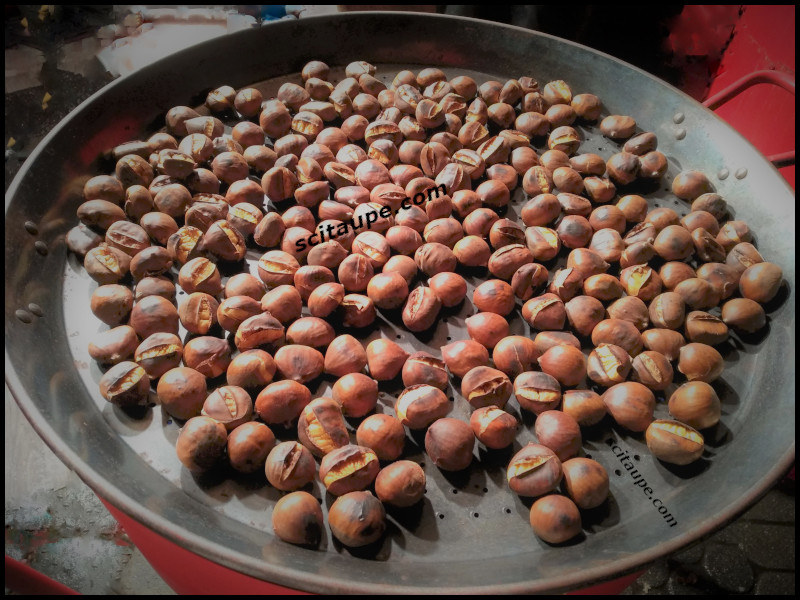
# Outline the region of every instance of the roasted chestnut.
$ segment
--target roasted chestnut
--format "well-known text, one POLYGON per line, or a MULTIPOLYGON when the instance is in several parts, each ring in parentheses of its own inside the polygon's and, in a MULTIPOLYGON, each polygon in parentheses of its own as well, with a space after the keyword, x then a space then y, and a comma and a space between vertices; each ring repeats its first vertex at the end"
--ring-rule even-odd
POLYGON ((304 491, 295 491, 279 499, 272 510, 272 524, 275 534, 283 541, 294 544, 316 547, 321 541, 324 523, 322 510, 317 500, 310 494, 304 491))

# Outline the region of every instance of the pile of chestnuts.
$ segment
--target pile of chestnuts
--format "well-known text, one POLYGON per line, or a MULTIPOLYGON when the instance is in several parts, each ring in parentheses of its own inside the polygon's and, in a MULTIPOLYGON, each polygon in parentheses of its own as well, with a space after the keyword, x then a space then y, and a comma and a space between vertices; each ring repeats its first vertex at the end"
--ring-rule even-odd
POLYGON ((317 545, 325 533, 320 503, 305 490, 317 478, 336 499, 327 514, 333 536, 347 546, 363 546, 381 539, 386 527, 384 506, 409 507, 422 500, 427 480, 421 466, 403 458, 407 429, 424 431, 424 449, 439 470, 460 471, 473 464, 476 441, 489 449, 508 448, 522 426, 504 407, 513 395, 523 410, 535 414, 536 439, 514 454, 507 467, 507 485, 516 495, 537 498, 530 510, 531 527, 544 542, 563 543, 581 532, 581 511, 602 505, 608 497, 609 476, 600 462, 580 456, 583 428, 596 425, 608 415, 620 428, 641 434, 658 460, 683 466, 699 459, 704 451, 703 432, 720 420, 720 401, 712 384, 723 373, 723 358, 717 348, 733 331, 751 335, 766 327, 765 305, 776 297, 783 282, 781 268, 760 256, 746 222, 728 219, 727 205, 702 172, 684 171, 671 182, 674 195, 692 204, 686 217, 667 207, 650 209, 635 184, 664 177, 669 166, 654 134, 640 131, 631 115, 604 115, 601 100, 591 93, 576 94, 564 80, 541 84, 531 77, 479 83, 467 76, 448 77, 437 68, 400 72, 385 86, 370 63, 354 61, 334 86, 328 65, 314 60, 302 68, 302 84, 284 83, 272 99, 253 88, 218 87, 197 110, 181 105, 166 112, 166 131, 113 148, 114 173, 89 178, 67 243, 96 283, 90 309, 109 329, 95 336, 88 353, 107 369, 99 382, 104 399, 123 408, 147 406, 152 388, 165 412, 184 423, 177 441, 177 455, 185 468, 198 473, 226 464, 241 473, 264 472, 269 485, 285 493, 271 511, 276 536, 293 544, 317 545), (440 354, 409 353, 389 338, 360 342, 380 313, 413 334, 435 328, 443 309, 471 301, 477 311, 465 321, 469 338, 443 346, 440 354), (609 158, 579 152, 582 139, 575 122, 598 129, 621 148, 609 158), (469 422, 448 416, 454 403, 444 393, 452 381, 472 410, 469 422), (403 380, 393 407, 375 413, 382 385, 403 380), (527 196, 518 222, 503 216, 519 184, 527 196), (329 396, 313 398, 310 385, 324 376, 333 382, 329 396), (510 335, 509 320, 520 312, 532 335, 510 335), (655 419, 656 394, 666 394, 671 420, 655 419), (297 435, 279 443, 273 430, 288 426, 297 435), (465 276, 484 278, 468 300, 465 276), (176 306, 176 283, 187 296, 176 306), (407 202, 427 193, 424 204, 407 202))

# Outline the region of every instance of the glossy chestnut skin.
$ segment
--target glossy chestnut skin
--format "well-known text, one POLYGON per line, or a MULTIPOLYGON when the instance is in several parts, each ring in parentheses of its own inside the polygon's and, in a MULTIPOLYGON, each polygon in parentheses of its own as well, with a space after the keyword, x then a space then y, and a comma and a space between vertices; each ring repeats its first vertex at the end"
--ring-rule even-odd
POLYGON ((467 318, 465 322, 470 338, 485 346, 488 349, 494 348, 499 341, 508 335, 508 322, 502 317, 494 313, 479 313, 467 318))
POLYGON ((101 377, 99 387, 101 394, 105 400, 122 408, 130 408, 146 405, 149 399, 150 378, 143 367, 134 362, 124 361, 116 364, 101 377))
POLYGON ((231 349, 228 341, 212 336, 202 336, 191 339, 185 346, 183 353, 183 361, 186 366, 196 370, 206 377, 211 378, 219 376, 225 372, 231 361, 231 349))
POLYGON ((559 382, 552 376, 540 371, 526 371, 517 376, 514 381, 514 393, 521 408, 537 414, 556 408, 561 400, 561 388, 559 382))
POLYGON ((260 389, 272 382, 276 369, 274 361, 271 355, 262 350, 255 349, 243 352, 234 357, 228 367, 226 374, 227 384, 242 387, 248 389, 260 389))
POLYGON ((547 293, 530 299, 523 305, 521 313, 523 317, 533 329, 540 330, 553 330, 562 329, 566 320, 566 312, 564 303, 556 294, 547 293))
POLYGON ((252 420, 253 403, 249 394, 242 388, 235 386, 223 386, 210 393, 204 403, 201 414, 209 417, 223 424, 228 432, 252 420))
POLYGON ((712 427, 719 422, 721 414, 720 400, 713 387, 707 383, 700 381, 693 381, 682 385, 673 393, 669 400, 668 407, 671 415, 677 420, 699 430, 712 427))
POLYGON ((405 429, 399 420, 387 414, 374 414, 363 420, 356 431, 357 444, 372 449, 381 461, 394 461, 402 455, 405 441, 405 429))
POLYGON ((569 387, 578 385, 583 379, 586 373, 586 359, 581 351, 570 346, 556 346, 546 351, 537 361, 542 371, 552 376, 564 386, 569 387))
POLYGON ((502 316, 506 316, 511 313, 515 306, 515 296, 510 285, 502 280, 494 279, 483 282, 474 289, 472 301, 478 310, 485 312, 494 312, 502 316))
POLYGON ((322 538, 324 522, 321 506, 312 495, 304 491, 295 491, 284 496, 277 501, 272 512, 272 526, 277 537, 286 542, 294 544, 314 547, 318 546, 322 538))
POLYGON ((362 490, 371 484, 378 474, 380 467, 377 455, 369 448, 349 444, 330 451, 321 459, 319 477, 328 492, 335 495, 340 496, 350 492, 362 490))
POLYGON ((609 413, 618 424, 634 432, 644 431, 653 420, 653 415, 655 407, 655 398, 652 391, 642 384, 634 382, 624 382, 611 387, 602 396, 603 401, 609 413))
POLYGON ((458 377, 464 377, 471 369, 488 364, 489 355, 487 349, 482 345, 472 340, 466 340, 452 343, 442 347, 442 357, 447 367, 452 373, 458 377))
POLYGON ((378 396, 378 385, 377 381, 368 376, 358 373, 351 373, 343 376, 335 382, 332 388, 332 398, 342 406, 342 410, 345 415, 353 417, 361 417, 372 411, 376 407, 378 396))
POLYGON ((550 410, 538 414, 535 424, 535 432, 540 444, 553 450, 562 462, 577 454, 580 449, 582 441, 580 427, 575 419, 562 411, 550 410))
POLYGON ((515 417, 496 406, 490 405, 475 410, 470 417, 470 426, 476 438, 488 448, 493 449, 500 449, 508 447, 515 440, 518 424, 515 417))
POLYGON ((523 372, 532 370, 533 366, 536 362, 539 356, 534 343, 530 338, 523 336, 508 336, 501 339, 494 347, 492 358, 496 368, 513 378, 523 372))
POLYGON ((734 298, 723 304, 721 318, 724 323, 738 331, 748 333, 754 333, 762 329, 766 324, 766 315, 762 306, 756 301, 746 298, 734 298))
POLYGON ((782 269, 773 263, 767 262, 761 262, 751 266, 744 270, 740 279, 739 286, 740 291, 743 297, 763 304, 768 302, 776 296, 782 285, 783 279, 782 269))
POLYGON ((394 406, 397 419, 411 429, 422 429, 428 426, 436 420, 444 417, 449 413, 451 406, 447 397, 441 389, 425 384, 418 384, 407 387, 398 397, 394 406))
POLYGON ((208 417, 198 416, 188 420, 180 432, 176 444, 177 455, 181 463, 192 472, 199 473, 212 469, 222 461, 227 445, 227 431, 222 424, 208 417))
POLYGON ((431 288, 423 287, 416 287, 409 295, 402 313, 402 319, 404 324, 409 331, 416 332, 421 332, 426 330, 433 326, 439 314, 442 304, 441 300, 431 288))
POLYGON ((136 349, 134 356, 135 361, 144 368, 151 379, 156 379, 171 369, 179 366, 183 353, 183 345, 177 335, 166 333, 155 333, 144 340, 136 349))
POLYGON ((708 383, 715 381, 722 373, 724 369, 724 361, 719 352, 712 347, 701 343, 689 343, 680 348, 678 363, 678 370, 685 375, 689 381, 702 381, 708 383))
POLYGON ((269 453, 265 462, 265 475, 270 484, 275 488, 282 491, 292 491, 300 489, 313 481, 317 473, 317 466, 311 453, 306 447, 295 441, 287 441, 277 444, 269 453))
POLYGON ((264 468, 268 454, 275 445, 275 437, 270 428, 262 423, 251 421, 240 425, 228 433, 227 452, 229 462, 236 471, 243 473, 253 473, 264 468))
POLYGON ((607 471, 599 462, 587 458, 577 457, 563 462, 562 467, 564 477, 563 482, 565 490, 579 508, 586 510, 598 507, 608 498, 609 490, 609 479, 607 471))
POLYGON ((456 306, 464 300, 467 292, 467 286, 466 282, 462 276, 456 273, 448 272, 438 273, 431 277, 428 283, 429 286, 437 296, 444 307, 451 307, 456 306))
POLYGON ((595 425, 600 422, 607 413, 605 405, 600 395, 590 390, 568 390, 563 394, 562 405, 563 412, 573 417, 580 426, 590 426, 595 425))
POLYGON ((133 356, 135 351, 139 344, 139 339, 132 327, 125 325, 120 325, 109 330, 101 332, 94 336, 88 347, 89 355, 100 364, 116 364, 133 356))
POLYGON ((667 389, 672 383, 674 375, 673 369, 669 360, 661 353, 654 351, 644 351, 633 359, 631 378, 635 381, 641 383, 652 390, 661 391, 667 389))
POLYGON ((435 465, 444 471, 459 471, 468 467, 472 461, 472 453, 475 437, 471 428, 468 424, 458 419, 450 418, 440 418, 433 422, 427 430, 425 438, 425 450, 435 465))
POLYGON ((477 408, 493 405, 503 408, 511 395, 513 385, 505 373, 487 366, 478 366, 465 373, 461 383, 461 394, 469 403, 472 407, 477 408))
POLYGON ((256 412, 261 420, 268 424, 284 424, 293 422, 311 400, 311 391, 304 385, 291 379, 268 384, 257 396, 254 407, 256 412))
POLYGON ((423 498, 425 490, 426 479, 423 469, 416 463, 406 460, 401 460, 384 467, 378 474, 375 481, 375 487, 376 495, 383 503, 402 508, 413 506, 423 498))
POLYGON ((668 360, 673 361, 678 359, 680 350, 687 342, 681 333, 677 331, 657 328, 644 331, 641 336, 645 349, 649 350, 653 350, 665 356, 668 360))
POLYGON ((196 370, 186 367, 178 367, 166 372, 159 380, 157 388, 157 394, 162 407, 172 416, 179 419, 189 419, 200 414, 204 402, 206 398, 206 378, 196 370))
POLYGON ((685 320, 685 303, 682 296, 674 292, 665 292, 655 297, 651 302, 648 309, 651 323, 656 327, 671 329, 679 329, 685 320))
POLYGON ((657 458, 665 462, 678 465, 687 465, 699 459, 704 451, 704 440, 702 435, 691 427, 675 421, 667 420, 657 420, 652 422, 645 432, 646 441, 649 449, 657 458))
POLYGON ((90 306, 93 314, 104 323, 108 325, 116 325, 123 322, 129 314, 133 306, 134 297, 132 292, 128 287, 116 284, 100 285, 92 294, 90 302, 90 306))
POLYGON ((720 318, 703 311, 692 311, 686 316, 685 327, 685 333, 689 342, 698 342, 710 345, 717 345, 727 341, 729 332, 728 327, 720 318))
POLYGON ((612 318, 600 322, 593 330, 591 338, 594 345, 598 346, 603 343, 613 344, 622 347, 629 355, 634 356, 638 354, 642 348, 642 338, 640 333, 636 326, 631 322, 626 320, 612 318))
POLYGON ((622 348, 613 344, 603 344, 597 346, 590 354, 587 361, 587 375, 595 383, 607 387, 626 381, 632 365, 631 359, 627 352, 622 348))
POLYGON ((448 386, 449 378, 445 363, 442 359, 433 356, 425 352, 416 352, 408 357, 402 368, 402 378, 403 384, 407 387, 419 384, 425 384, 433 386, 443 390, 448 386))
POLYGON ((605 309, 599 300, 590 296, 579 295, 565 303, 565 309, 568 320, 573 330, 580 335, 585 337, 589 337, 597 324, 605 319, 605 309))
POLYGON ((387 381, 396 377, 400 372, 409 356, 407 352, 394 342, 384 338, 380 338, 370 342, 366 348, 366 356, 370 374, 375 380, 382 381, 387 381))
POLYGON ((555 490, 562 478, 562 469, 561 462, 553 451, 541 444, 529 443, 514 455, 508 464, 506 476, 511 490, 521 496, 535 497, 543 495, 555 490))
POLYGON ((380 500, 367 491, 355 491, 344 495, 338 498, 329 509, 328 514, 329 525, 335 538, 346 546, 353 547, 360 547, 375 542, 383 536, 386 527, 385 520, 385 510, 380 500))
POLYGON ((581 517, 578 508, 573 501, 564 496, 554 495, 548 495, 538 500, 532 505, 530 515, 530 522, 535 534, 544 541, 553 544, 558 544, 568 541, 581 533, 581 517))

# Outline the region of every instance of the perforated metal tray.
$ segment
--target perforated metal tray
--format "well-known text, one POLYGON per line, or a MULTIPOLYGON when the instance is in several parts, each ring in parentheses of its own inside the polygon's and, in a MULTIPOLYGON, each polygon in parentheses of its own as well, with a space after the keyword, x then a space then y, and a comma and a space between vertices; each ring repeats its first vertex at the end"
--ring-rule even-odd
MULTIPOLYGON (((429 15, 369 13, 281 22, 193 47, 107 86, 71 113, 33 153, 6 194, 6 380, 23 411, 53 450, 105 499, 160 534, 205 557, 242 572, 290 587, 318 592, 507 593, 564 590, 625 573, 717 529, 753 502, 790 464, 794 456, 794 196, 775 169, 735 131, 689 97, 637 69, 587 48, 521 29, 472 20, 429 15), (630 435, 608 423, 584 432, 584 453, 603 463, 611 477, 611 496, 606 505, 583 514, 585 533, 577 541, 555 548, 536 539, 527 523, 530 502, 512 495, 505 482, 505 465, 516 450, 533 438, 533 418, 511 400, 508 407, 524 424, 512 449, 490 452, 477 445, 472 466, 465 473, 447 474, 428 463, 421 434, 410 434, 405 457, 424 464, 429 486, 423 503, 409 510, 389 511, 387 536, 380 544, 360 551, 346 550, 328 536, 317 552, 277 541, 270 527, 270 511, 279 494, 260 477, 196 478, 180 467, 173 448, 180 427, 156 406, 137 420, 104 402, 96 389, 101 372, 87 354, 87 343, 101 328, 87 306, 94 284, 64 245, 64 234, 73 224, 86 177, 111 169, 95 159, 110 146, 160 129, 166 109, 178 104, 197 105, 211 87, 256 85, 270 94, 284 81, 300 82, 299 70, 310 59, 325 60, 340 78, 347 62, 364 59, 378 66, 378 75, 389 81, 400 68, 440 67, 450 76, 469 74, 479 82, 530 75, 542 82, 564 78, 576 92, 593 92, 602 98, 607 114, 633 114, 642 130, 655 132, 671 166, 661 185, 641 190, 654 206, 668 206, 685 215, 689 207, 668 193, 669 183, 682 168, 706 171, 737 217, 752 225, 761 253, 783 268, 787 284, 770 306, 768 334, 744 340, 734 335, 722 349, 727 371, 715 385, 723 403, 722 423, 708 435, 705 457, 690 467, 675 468, 653 459, 639 435, 630 435), (631 463, 653 491, 649 498, 624 466, 631 463)), ((463 320, 475 311, 469 301, 444 313, 431 333, 412 335, 401 326, 398 313, 384 313, 362 339, 389 336, 407 349, 434 352, 451 340, 467 339, 463 320)), ((608 157, 618 149, 593 127, 578 127, 584 139, 580 150, 608 157)), ((378 412, 390 412, 399 387, 383 386, 378 412)), ((455 387, 451 416, 468 420, 468 406, 455 387)), ((528 335, 529 327, 515 311, 510 333, 528 335)), ((525 198, 519 188, 506 215, 515 219, 525 198)), ((317 484, 314 490, 326 509, 332 501, 317 484)), ((261 252, 253 248, 247 255, 251 269, 261 252)), ((668 414, 662 393, 655 415, 668 414)), ((318 392, 323 393, 334 380, 322 380, 318 392)), ((482 277, 469 275, 470 291, 482 277)))

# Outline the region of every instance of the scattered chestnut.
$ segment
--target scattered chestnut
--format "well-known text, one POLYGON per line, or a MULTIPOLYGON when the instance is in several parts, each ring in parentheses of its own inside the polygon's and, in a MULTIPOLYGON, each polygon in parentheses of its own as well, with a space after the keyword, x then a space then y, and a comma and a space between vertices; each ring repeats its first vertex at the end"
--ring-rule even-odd
POLYGON ((607 413, 603 400, 597 393, 590 390, 569 390, 564 393, 563 398, 562 410, 576 420, 580 426, 591 426, 600 422, 607 413))
POLYGON ((564 489, 580 509, 586 510, 598 507, 609 497, 609 479, 607 471, 599 462, 586 458, 578 457, 562 462, 564 489))
POLYGON ((543 495, 555 490, 562 478, 562 469, 561 462, 553 451, 545 446, 533 443, 529 443, 514 455, 508 465, 506 475, 509 486, 511 490, 521 496, 534 497, 543 495))
POLYGON ((473 408, 480 408, 491 405, 504 407, 512 392, 512 384, 506 374, 501 371, 485 366, 477 366, 465 374, 461 383, 461 394, 473 408))
POLYGON ((518 375, 514 381, 514 393, 520 407, 537 415, 549 410, 555 409, 561 401, 561 386, 556 378, 546 373, 537 371, 527 371, 518 375))
POLYGON ((426 479, 423 469, 416 463, 406 460, 401 460, 384 467, 378 474, 375 481, 375 487, 376 495, 383 503, 402 508, 412 506, 421 500, 425 491, 426 479))
POLYGON ((206 378, 196 370, 186 367, 178 367, 166 372, 159 380, 157 387, 157 394, 160 402, 165 411, 177 419, 189 419, 200 414, 207 393, 206 378))
POLYGON ((679 421, 697 429, 704 429, 715 426, 720 421, 721 411, 720 400, 713 387, 707 383, 700 381, 693 381, 682 385, 673 393, 669 400, 668 407, 671 415, 679 421))
POLYGON ((269 453, 265 462, 265 470, 266 478, 272 486, 281 491, 292 491, 300 489, 314 480, 317 472, 317 466, 311 453, 307 448, 295 441, 288 441, 277 444, 269 453))
POLYGON ((386 414, 375 414, 369 416, 361 422, 356 432, 356 438, 358 445, 367 447, 373 450, 380 460, 387 461, 393 461, 400 457, 403 451, 405 440, 405 430, 402 423, 398 419, 386 414))
POLYGON ((767 303, 775 297, 780 289, 783 279, 783 274, 781 268, 774 264, 769 262, 760 262, 745 269, 740 278, 739 287, 742 296, 746 298, 762 304, 767 303))
POLYGON ((723 304, 721 318, 724 323, 738 331, 748 333, 754 333, 762 329, 766 324, 766 315, 762 306, 757 302, 748 298, 734 298, 723 304))
POLYGON ((374 481, 380 469, 377 455, 369 448, 350 444, 332 450, 323 457, 320 465, 319 476, 327 491, 334 495, 340 496, 355 491, 363 490, 374 481))
POLYGON ((652 390, 661 391, 667 389, 672 383, 674 374, 672 366, 669 360, 662 354, 656 351, 648 350, 641 353, 634 358, 632 364, 632 379, 643 384, 652 390))
POLYGON ((375 542, 382 537, 386 527, 385 520, 385 510, 380 500, 367 491, 354 491, 337 498, 328 511, 328 521, 334 537, 347 546, 354 547, 360 547, 375 542))
POLYGON ((553 450, 562 462, 571 457, 576 455, 580 449, 582 441, 580 427, 575 419, 562 411, 549 410, 538 414, 535 424, 535 432, 540 444, 553 450))
POLYGON ((476 438, 488 448, 493 449, 500 449, 508 447, 515 440, 518 424, 515 417, 496 406, 490 405, 475 410, 470 417, 470 425, 476 438))
POLYGON ((702 343, 688 343, 680 348, 678 363, 678 370, 686 376, 689 381, 702 381, 708 383, 712 382, 717 379, 721 375, 724 368, 724 362, 722 357, 719 352, 712 347, 702 343))
POLYGON ((640 383, 634 382, 624 382, 610 387, 602 396, 603 401, 609 413, 618 424, 632 431, 639 432, 644 431, 653 420, 653 415, 655 407, 655 398, 652 391, 640 383))
POLYGON ((537 361, 542 371, 552 376, 564 386, 569 387, 578 385, 583 379, 586 373, 586 359, 581 351, 571 346, 556 346, 546 351, 537 361))
POLYGON ((211 469, 219 464, 223 458, 227 445, 227 431, 222 424, 208 417, 199 416, 188 419, 177 438, 176 449, 179 460, 190 471, 200 473, 211 469))
POLYGON ((236 471, 248 474, 264 469, 267 457, 269 453, 275 445, 275 437, 270 428, 262 423, 251 421, 240 425, 228 433, 227 448, 228 459, 231 465, 236 471))
POLYGON ((473 340, 466 340, 464 341, 457 341, 442 347, 442 357, 447 367, 452 373, 458 377, 464 377, 473 367, 483 366, 488 363, 489 356, 488 351, 484 346, 473 340))
POLYGON ((448 414, 451 408, 449 400, 442 390, 427 384, 416 384, 408 387, 399 395, 395 403, 395 414, 402 424, 407 426, 411 429, 422 429, 427 427, 437 419, 441 418, 448 414))
MULTIPOLYGON (((445 363, 443 360, 424 352, 416 352, 408 357, 402 368, 402 379, 403 383, 407 388, 415 385, 422 384, 430 385, 443 390, 448 386, 449 378, 445 363)), ((459 351, 457 349, 453 356, 457 356, 459 351)), ((474 346, 470 346, 470 348, 474 350, 474 346)), ((488 352, 486 357, 488 361, 488 352)))
POLYGON ((272 525, 276 535, 282 540, 289 543, 314 547, 318 546, 321 540, 324 523, 322 510, 316 499, 306 491, 295 491, 279 499, 272 510, 272 525))
POLYGON ((472 461, 472 453, 475 437, 471 428, 468 424, 460 420, 452 418, 440 418, 433 422, 428 429, 425 436, 425 450, 435 465, 444 471, 460 471, 468 467, 472 461))
POLYGON ((691 427, 673 420, 656 420, 649 425, 645 433, 646 442, 651 452, 659 459, 665 462, 680 465, 687 465, 699 459, 704 451, 704 440, 702 435, 691 427))
POLYGON ((581 517, 578 508, 573 501, 566 497, 552 494, 539 499, 531 506, 530 517, 530 522, 535 534, 543 540, 552 544, 557 544, 565 542, 575 537, 581 533, 581 517))
POLYGON ((100 378, 99 387, 102 396, 109 402, 123 408, 130 408, 147 405, 149 399, 150 379, 143 366, 131 361, 118 362, 100 378))
POLYGON ((632 366, 631 358, 624 349, 613 344, 602 343, 592 350, 587 361, 587 373, 589 378, 597 384, 608 387, 625 381, 632 366))

